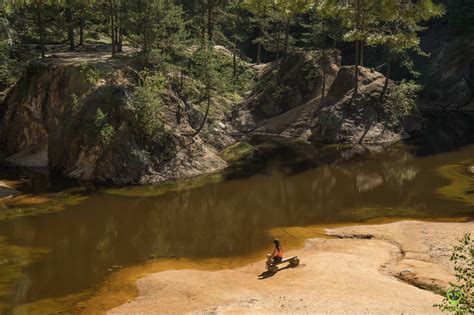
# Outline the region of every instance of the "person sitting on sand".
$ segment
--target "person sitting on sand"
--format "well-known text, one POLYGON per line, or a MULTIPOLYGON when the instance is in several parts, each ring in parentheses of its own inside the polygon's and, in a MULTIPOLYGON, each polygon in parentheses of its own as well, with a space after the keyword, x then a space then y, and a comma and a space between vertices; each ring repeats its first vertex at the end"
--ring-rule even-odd
POLYGON ((266 264, 269 265, 273 263, 276 263, 281 262, 283 258, 283 254, 281 245, 279 240, 277 239, 276 238, 273 242, 273 243, 275 246, 274 250, 273 250, 272 254, 267 254, 267 260, 266 264))

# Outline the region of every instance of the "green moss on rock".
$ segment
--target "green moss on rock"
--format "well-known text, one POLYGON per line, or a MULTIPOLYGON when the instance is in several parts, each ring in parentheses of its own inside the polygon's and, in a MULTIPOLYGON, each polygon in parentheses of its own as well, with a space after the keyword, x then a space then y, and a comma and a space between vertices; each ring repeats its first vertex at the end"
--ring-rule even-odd
POLYGON ((227 162, 236 162, 242 160, 251 158, 254 154, 256 150, 256 148, 252 145, 246 142, 236 142, 236 143, 230 146, 225 149, 220 153, 220 157, 227 162))

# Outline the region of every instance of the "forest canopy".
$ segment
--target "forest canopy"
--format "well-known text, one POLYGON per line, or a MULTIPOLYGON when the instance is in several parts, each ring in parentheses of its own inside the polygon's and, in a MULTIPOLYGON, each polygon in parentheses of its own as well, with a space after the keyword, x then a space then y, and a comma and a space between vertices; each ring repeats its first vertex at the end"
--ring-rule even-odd
POLYGON ((336 48, 342 52, 344 64, 365 65, 385 70, 390 75, 390 65, 412 68, 409 54, 423 54, 420 44, 420 34, 433 24, 446 25, 446 37, 464 35, 469 36, 473 27, 471 22, 474 18, 474 5, 466 1, 404 0, 190 0, 0 0, 0 83, 5 86, 13 83, 21 72, 26 61, 46 55, 62 48, 72 51, 80 49, 86 45, 95 45, 98 51, 102 45, 108 45, 112 58, 124 53, 124 47, 129 48, 128 52, 139 58, 141 68, 153 68, 168 71, 172 68, 194 67, 186 55, 191 47, 219 45, 226 47, 241 60, 259 63, 277 60, 292 50, 310 50, 336 48))

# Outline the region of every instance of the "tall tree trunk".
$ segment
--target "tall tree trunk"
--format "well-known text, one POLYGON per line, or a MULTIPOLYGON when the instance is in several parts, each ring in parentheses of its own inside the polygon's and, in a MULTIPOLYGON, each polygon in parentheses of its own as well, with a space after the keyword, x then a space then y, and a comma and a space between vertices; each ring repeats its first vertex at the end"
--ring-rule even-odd
MULTIPOLYGON (((355 65, 354 68, 354 90, 353 94, 354 96, 358 95, 359 68, 360 56, 360 41, 358 40, 357 39, 355 43, 356 47, 355 65)), ((356 0, 356 27, 357 31, 360 31, 361 22, 361 20, 360 0, 356 0)))
MULTIPOLYGON (((205 76, 206 88, 207 104, 207 108, 203 119, 200 125, 196 131, 192 134, 192 138, 196 136, 200 133, 204 126, 207 120, 212 100, 212 74, 209 65, 210 61, 209 58, 213 58, 211 54, 209 57, 205 58, 205 76)), ((212 54, 212 47, 209 47, 209 43, 207 41, 204 46, 204 48, 208 53, 212 54)))
POLYGON ((360 57, 359 64, 360 66, 364 66, 364 49, 365 43, 361 41, 360 44, 360 57))
POLYGON ((214 0, 208 0, 208 17, 207 15, 208 20, 207 24, 208 32, 208 40, 211 42, 213 39, 214 20, 214 0))
POLYGON ((123 50, 123 43, 122 34, 123 30, 122 25, 123 18, 122 9, 122 5, 121 0, 118 0, 118 4, 116 16, 117 23, 116 30, 116 40, 117 52, 121 53, 123 50))
POLYGON ((201 5, 201 44, 204 44, 206 36, 206 1, 204 0, 202 0, 200 1, 201 5))
POLYGON ((289 40, 290 22, 290 18, 287 18, 286 22, 285 23, 285 42, 284 55, 286 56, 288 52, 289 44, 289 40))
POLYGON ((234 91, 236 90, 237 80, 237 59, 236 55, 237 45, 237 40, 234 36, 234 41, 233 58, 233 79, 234 91))
POLYGON ((148 9, 147 0, 143 0, 141 3, 144 9, 141 13, 141 23, 140 28, 141 26, 142 48, 142 53, 146 62, 147 61, 148 51, 148 13, 147 15, 148 9))
POLYGON ((354 71, 354 96, 357 95, 358 95, 358 88, 359 74, 359 70, 360 52, 360 42, 358 41, 355 42, 356 48, 356 53, 354 71))
POLYGON ((79 46, 83 46, 84 44, 84 33, 85 23, 84 12, 84 8, 81 8, 80 13, 79 30, 79 46))
POLYGON ((262 27, 260 24, 259 31, 257 47, 257 61, 256 59, 257 65, 260 65, 261 63, 261 51, 262 47, 261 43, 261 39, 263 35, 262 28, 262 27))
POLYGON ((111 30, 110 28, 111 32, 112 52, 112 57, 115 57, 116 53, 116 48, 115 43, 116 45, 115 36, 115 14, 114 1, 116 0, 109 0, 110 10, 110 18, 111 26, 110 24, 111 30))
POLYGON ((278 25, 277 41, 276 54, 276 61, 278 61, 280 52, 280 46, 281 36, 281 32, 280 25, 278 25))
POLYGON ((322 51, 322 70, 323 74, 322 91, 322 106, 326 106, 325 102, 326 82, 326 61, 327 63, 326 56, 326 33, 325 20, 323 17, 322 22, 322 34, 323 38, 322 51))
POLYGON ((389 79, 391 72, 391 65, 392 59, 391 61, 391 56, 390 52, 387 52, 387 59, 386 72, 385 76, 386 76, 384 83, 383 89, 380 96, 380 102, 382 102, 388 90, 389 80, 389 79))
POLYGON ((75 49, 75 43, 74 39, 75 35, 74 33, 73 16, 72 4, 71 4, 69 0, 66 5, 66 19, 68 32, 69 50, 70 51, 74 51, 75 49))
POLYGON ((192 134, 192 137, 194 137, 198 135, 200 133, 204 126, 207 120, 211 104, 212 97, 211 92, 211 88, 209 84, 206 88, 207 100, 207 107, 204 118, 203 119, 200 125, 196 131, 192 134))
POLYGON ((45 31, 44 27, 43 14, 42 16, 43 11, 41 6, 39 3, 36 7, 37 14, 37 18, 39 37, 40 43, 41 58, 45 58, 45 31))

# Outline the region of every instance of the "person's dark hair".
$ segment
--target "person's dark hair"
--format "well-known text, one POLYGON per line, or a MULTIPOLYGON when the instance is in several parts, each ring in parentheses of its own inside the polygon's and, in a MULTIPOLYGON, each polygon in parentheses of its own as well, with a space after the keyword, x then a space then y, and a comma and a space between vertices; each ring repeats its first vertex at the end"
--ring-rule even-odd
POLYGON ((276 248, 280 249, 281 247, 280 241, 277 239, 276 238, 273 242, 276 248))

